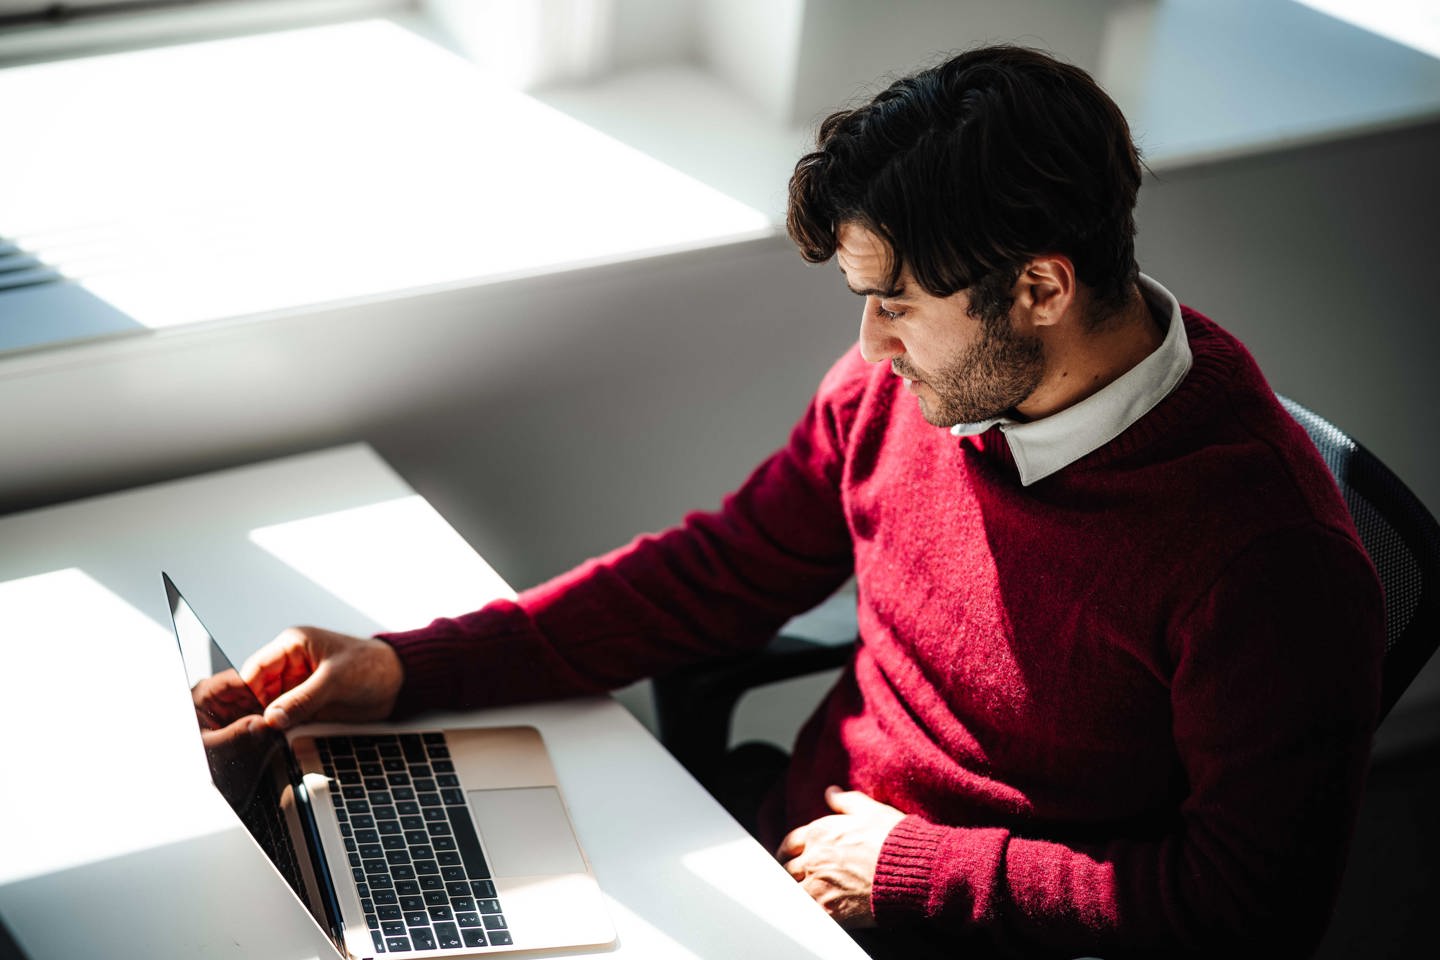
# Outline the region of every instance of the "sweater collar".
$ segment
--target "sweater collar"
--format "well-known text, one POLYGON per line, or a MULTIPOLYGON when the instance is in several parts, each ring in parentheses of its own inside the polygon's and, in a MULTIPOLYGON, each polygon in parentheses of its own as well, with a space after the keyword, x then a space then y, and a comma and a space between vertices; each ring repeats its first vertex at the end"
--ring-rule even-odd
POLYGON ((1163 400, 1179 384, 1191 367, 1192 357, 1177 298, 1149 276, 1139 275, 1139 288, 1152 313, 1168 326, 1162 344, 1131 369, 1094 394, 1045 418, 1024 422, 1003 415, 980 422, 953 425, 950 432, 958 437, 978 435, 997 425, 1005 437, 1017 467, 1022 485, 1029 485, 1060 470, 1113 440, 1163 400))

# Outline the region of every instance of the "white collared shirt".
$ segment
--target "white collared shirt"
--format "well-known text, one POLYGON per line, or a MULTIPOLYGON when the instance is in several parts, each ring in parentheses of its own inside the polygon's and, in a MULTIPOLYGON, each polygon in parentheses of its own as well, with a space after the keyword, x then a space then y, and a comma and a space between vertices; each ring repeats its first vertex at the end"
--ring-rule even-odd
POLYGON ((1139 289, 1153 315, 1168 326, 1162 344, 1132 368, 1094 394, 1049 416, 1024 423, 1003 415, 980 422, 953 425, 951 432, 957 437, 977 435, 998 424, 1007 441, 1023 485, 1029 485, 1056 472, 1114 439, 1158 404, 1181 382, 1193 362, 1177 298, 1149 276, 1139 275, 1139 289))

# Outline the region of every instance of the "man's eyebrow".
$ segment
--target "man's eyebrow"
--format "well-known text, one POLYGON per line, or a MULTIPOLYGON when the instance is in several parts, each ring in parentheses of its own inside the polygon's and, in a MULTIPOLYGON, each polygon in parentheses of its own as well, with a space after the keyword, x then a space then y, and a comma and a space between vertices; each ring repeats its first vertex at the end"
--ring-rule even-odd
POLYGON ((846 285, 851 292, 859 296, 876 296, 888 299, 904 298, 907 289, 903 286, 893 289, 888 289, 875 287, 865 288, 857 288, 851 285, 847 276, 846 285))

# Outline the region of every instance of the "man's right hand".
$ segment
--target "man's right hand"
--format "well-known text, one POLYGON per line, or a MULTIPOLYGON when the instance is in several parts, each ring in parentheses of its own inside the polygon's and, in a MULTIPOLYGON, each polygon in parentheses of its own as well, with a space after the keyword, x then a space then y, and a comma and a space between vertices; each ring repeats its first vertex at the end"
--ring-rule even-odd
POLYGON ((326 720, 354 722, 381 720, 391 714, 404 679, 404 669, 394 649, 384 641, 347 635, 314 627, 293 627, 286 630, 247 660, 242 669, 242 676, 265 706, 264 719, 272 726, 282 730, 305 722, 326 720))

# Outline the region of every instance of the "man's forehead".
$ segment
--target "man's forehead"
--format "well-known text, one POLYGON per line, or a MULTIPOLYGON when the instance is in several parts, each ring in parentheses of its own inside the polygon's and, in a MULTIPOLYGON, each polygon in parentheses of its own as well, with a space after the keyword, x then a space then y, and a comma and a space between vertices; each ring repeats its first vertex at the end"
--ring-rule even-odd
POLYGON ((858 295, 897 296, 902 294, 906 285, 903 272, 897 286, 892 286, 892 257, 888 244, 870 230, 854 224, 842 224, 837 233, 836 260, 849 288, 858 295))

